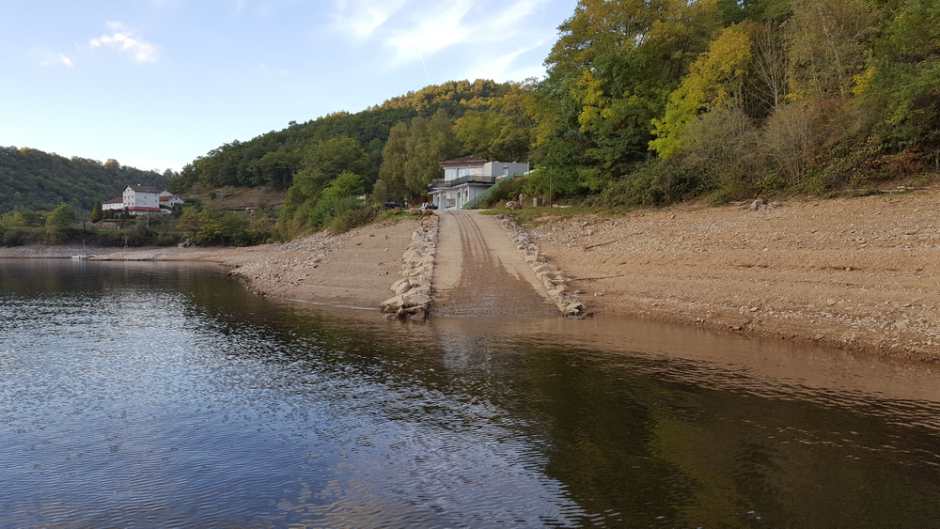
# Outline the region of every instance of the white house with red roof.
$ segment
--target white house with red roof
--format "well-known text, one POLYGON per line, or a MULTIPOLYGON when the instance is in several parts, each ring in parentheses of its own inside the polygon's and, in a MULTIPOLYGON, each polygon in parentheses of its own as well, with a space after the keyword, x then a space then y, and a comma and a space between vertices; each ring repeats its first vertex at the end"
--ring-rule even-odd
POLYGON ((444 179, 435 179, 427 188, 434 204, 440 209, 459 209, 494 185, 503 178, 528 172, 529 168, 528 163, 490 161, 477 156, 467 156, 437 163, 444 169, 444 179))
POLYGON ((161 213, 159 196, 160 192, 154 187, 149 186, 131 185, 126 185, 122 193, 123 208, 132 216, 137 216, 161 213))

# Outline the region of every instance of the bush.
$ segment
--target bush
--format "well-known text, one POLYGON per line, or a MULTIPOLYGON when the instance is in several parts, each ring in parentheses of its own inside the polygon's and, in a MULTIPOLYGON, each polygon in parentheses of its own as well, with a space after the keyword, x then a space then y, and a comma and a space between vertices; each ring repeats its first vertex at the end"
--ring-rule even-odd
POLYGON ((526 185, 526 179, 516 179, 508 180, 504 180, 483 199, 480 205, 486 208, 490 208, 498 204, 508 200, 517 200, 519 193, 525 193, 524 189, 526 185))
POLYGON ((23 238, 18 230, 8 230, 3 235, 3 246, 7 246, 9 247, 23 245, 23 238))
POLYGON ((654 159, 636 166, 635 170, 609 185, 600 193, 589 198, 584 205, 603 207, 659 206, 680 202, 700 195, 708 190, 702 180, 694 171, 690 171, 687 166, 673 159, 668 160, 654 159))
POLYGON ((710 188, 714 188, 717 194, 715 198, 721 201, 752 197, 759 187, 758 181, 767 171, 766 159, 762 153, 760 131, 739 106, 722 106, 700 116, 688 125, 685 132, 684 146, 680 159, 690 170, 702 175, 710 188))
POLYGON ((174 246, 180 243, 181 239, 179 234, 170 233, 166 233, 158 236, 156 241, 156 245, 164 247, 169 246, 174 246))
POLYGON ((330 219, 340 217, 350 211, 364 208, 364 202, 357 197, 351 196, 337 198, 330 195, 324 194, 317 203, 316 206, 309 211, 308 216, 309 225, 315 230, 320 230, 326 226, 330 219))
POLYGON ((374 221, 384 212, 385 208, 380 205, 371 205, 348 209, 337 215, 330 218, 325 225, 326 229, 335 234, 343 233, 357 227, 366 225, 374 221))

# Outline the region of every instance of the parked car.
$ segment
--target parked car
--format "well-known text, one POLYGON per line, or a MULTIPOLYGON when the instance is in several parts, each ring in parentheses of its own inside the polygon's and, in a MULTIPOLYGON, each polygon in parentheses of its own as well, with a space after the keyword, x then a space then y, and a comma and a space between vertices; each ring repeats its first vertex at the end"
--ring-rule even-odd
POLYGON ((392 209, 401 207, 401 205, 393 201, 388 201, 383 204, 384 207, 388 209, 392 209))
POLYGON ((437 210, 438 206, 432 203, 430 203, 424 202, 426 203, 422 203, 421 208, 423 210, 437 210))

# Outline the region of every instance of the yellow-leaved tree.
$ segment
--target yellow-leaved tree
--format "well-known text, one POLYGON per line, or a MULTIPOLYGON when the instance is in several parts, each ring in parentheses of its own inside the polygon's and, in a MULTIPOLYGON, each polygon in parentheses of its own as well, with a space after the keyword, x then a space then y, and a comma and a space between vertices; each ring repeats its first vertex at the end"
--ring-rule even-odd
POLYGON ((744 81, 751 62, 753 39, 756 33, 756 26, 748 21, 723 29, 717 38, 710 43, 708 49, 690 67, 690 72, 683 80, 681 86, 671 93, 663 119, 653 119, 654 134, 657 138, 649 143, 651 149, 656 151, 663 158, 671 158, 681 152, 683 134, 687 126, 702 112, 740 100, 744 81))

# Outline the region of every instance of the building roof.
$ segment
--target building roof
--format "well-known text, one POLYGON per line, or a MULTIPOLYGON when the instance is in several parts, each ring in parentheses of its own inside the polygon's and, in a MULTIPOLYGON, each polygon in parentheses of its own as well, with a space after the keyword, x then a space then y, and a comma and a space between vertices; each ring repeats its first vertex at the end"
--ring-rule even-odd
POLYGON ((149 193, 158 194, 159 192, 156 187, 148 186, 132 185, 128 185, 124 187, 126 188, 130 187, 133 191, 143 193, 149 193))
POLYGON ((450 160, 437 163, 440 166, 472 165, 481 165, 485 164, 489 162, 489 160, 476 156, 472 155, 450 160))
POLYGON ((120 197, 102 203, 102 205, 113 204, 123 204, 123 199, 124 198, 120 197))
POLYGON ((170 192, 165 190, 165 191, 160 192, 160 194, 159 194, 161 198, 170 198, 176 195, 170 192))

